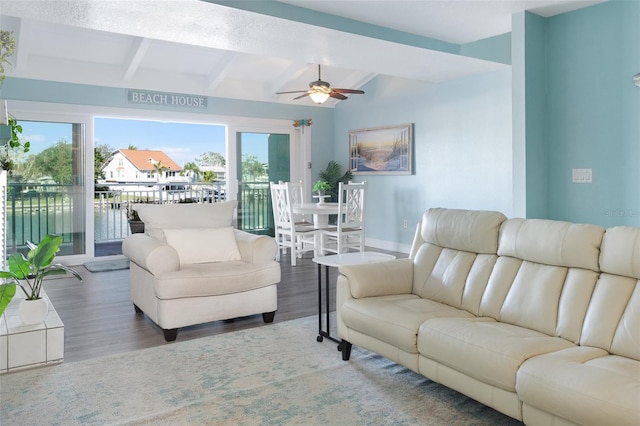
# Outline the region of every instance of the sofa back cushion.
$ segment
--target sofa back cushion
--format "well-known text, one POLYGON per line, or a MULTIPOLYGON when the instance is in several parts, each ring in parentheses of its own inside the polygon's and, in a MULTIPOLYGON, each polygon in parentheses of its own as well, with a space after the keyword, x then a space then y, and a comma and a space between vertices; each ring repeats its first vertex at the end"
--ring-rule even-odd
POLYGON ((239 261, 241 258, 233 228, 229 227, 220 227, 218 228, 200 228, 165 229, 164 232, 167 244, 173 247, 176 251, 180 260, 180 265, 201 263, 235 261, 239 261))
POLYGON ((499 246, 497 251, 500 256, 507 256, 547 265, 588 269, 598 272, 599 267, 600 246, 605 229, 597 225, 577 224, 567 222, 541 219, 530 219, 514 218, 504 222, 500 231, 499 246))
POLYGON ((536 330, 546 334, 560 336, 574 342, 580 340, 581 326, 598 274, 599 249, 604 231, 603 227, 539 219, 516 219, 506 220, 501 227, 498 251, 499 257, 481 301, 481 315, 490 316, 500 321, 536 330))
POLYGON ((437 208, 431 208, 424 213, 421 223, 420 234, 422 241, 441 247, 473 253, 496 254, 498 246, 498 238, 500 226, 507 219, 501 212, 464 210, 437 208))
POLYGON ((411 254, 414 264, 413 291, 417 295, 477 314, 479 309, 480 299, 496 259, 497 242, 500 225, 506 218, 501 212, 475 211, 434 208, 426 211, 417 230, 411 254))
POLYGON ((640 360, 640 228, 634 227, 615 227, 607 230, 603 239, 600 257, 600 267, 602 271, 589 304, 583 327, 580 344, 602 348, 614 354, 640 360))
POLYGON ((138 213, 140 218, 145 224, 145 233, 153 237, 166 241, 163 231, 167 229, 206 228, 214 228, 227 227, 231 226, 233 217, 233 212, 237 204, 236 200, 216 203, 151 204, 138 204, 133 207, 138 213))

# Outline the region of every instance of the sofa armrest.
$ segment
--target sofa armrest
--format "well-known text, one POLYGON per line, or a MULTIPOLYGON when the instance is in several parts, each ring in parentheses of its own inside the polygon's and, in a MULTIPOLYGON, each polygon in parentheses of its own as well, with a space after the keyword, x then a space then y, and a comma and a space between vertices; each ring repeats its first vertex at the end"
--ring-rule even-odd
POLYGON ((180 262, 178 254, 175 249, 162 241, 143 234, 132 234, 123 241, 122 249, 125 256, 132 262, 151 273, 152 275, 157 276, 167 272, 178 271, 180 268, 180 262))
POLYGON ((400 294, 411 294, 413 287, 413 261, 410 259, 397 259, 388 261, 354 265, 348 265, 340 266, 339 271, 347 280, 350 293, 353 298, 359 298, 400 294))
POLYGON ((269 262, 274 260, 277 254, 278 248, 275 239, 269 236, 252 234, 241 230, 234 229, 237 244, 243 261, 256 264, 269 262))

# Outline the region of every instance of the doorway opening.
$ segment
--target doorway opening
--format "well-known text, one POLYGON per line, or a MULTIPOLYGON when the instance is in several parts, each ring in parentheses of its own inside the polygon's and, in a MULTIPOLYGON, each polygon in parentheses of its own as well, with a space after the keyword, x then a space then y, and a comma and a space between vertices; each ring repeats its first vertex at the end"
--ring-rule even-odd
POLYGON ((94 121, 95 146, 94 153, 94 241, 95 257, 122 254, 121 243, 131 232, 128 222, 130 211, 129 206, 138 203, 161 203, 216 202, 225 200, 227 196, 227 171, 226 126, 222 125, 115 118, 96 117, 94 121))

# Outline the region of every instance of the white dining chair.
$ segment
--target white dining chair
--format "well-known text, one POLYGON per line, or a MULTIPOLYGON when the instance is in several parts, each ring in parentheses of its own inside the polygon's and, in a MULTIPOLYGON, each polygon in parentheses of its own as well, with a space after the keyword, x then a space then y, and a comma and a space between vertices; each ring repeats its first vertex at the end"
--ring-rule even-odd
MULTIPOLYGON (((305 201, 305 197, 304 186, 302 180, 297 182, 289 182, 289 191, 290 199, 292 207, 296 205, 302 205, 305 201)), ((298 225, 313 225, 313 220, 309 220, 308 215, 296 213, 295 210, 293 214, 294 222, 298 225)))
POLYGON ((363 252, 365 248, 365 214, 367 187, 367 182, 342 184, 340 181, 338 195, 338 213, 336 226, 321 230, 320 239, 320 250, 324 256, 325 252, 340 254, 351 251, 356 251, 363 252))
POLYGON ((317 229, 311 225, 298 225, 295 223, 291 200, 291 192, 290 183, 277 183, 271 182, 270 185, 274 218, 275 238, 278 245, 278 261, 280 258, 280 254, 285 252, 290 248, 291 258, 291 265, 296 267, 296 260, 301 257, 306 252, 315 250, 317 237, 317 229))

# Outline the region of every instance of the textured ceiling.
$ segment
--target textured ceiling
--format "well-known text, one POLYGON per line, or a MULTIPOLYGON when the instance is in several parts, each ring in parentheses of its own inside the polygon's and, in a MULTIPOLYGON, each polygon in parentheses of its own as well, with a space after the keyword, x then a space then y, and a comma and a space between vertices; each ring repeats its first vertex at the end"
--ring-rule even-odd
MULTIPOLYGON (((238 99, 313 105, 309 98, 293 101, 293 95, 274 95, 277 91, 304 90, 317 76, 317 64, 323 64, 322 78, 336 87, 357 89, 380 74, 429 82, 437 82, 500 68, 504 65, 360 35, 205 1, 193 0, 47 0, 0 0, 1 28, 15 31, 18 48, 6 72, 8 76, 118 87, 177 92, 238 99)), ((525 9, 546 16, 595 3, 579 1, 475 1, 378 1, 356 0, 338 1, 290 0, 276 6, 296 6, 319 11, 324 19, 333 15, 457 44, 510 32, 511 14, 525 9)), ((339 101, 330 100, 324 106, 333 107, 339 101)))

